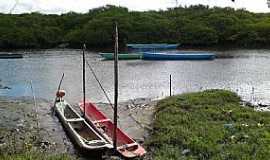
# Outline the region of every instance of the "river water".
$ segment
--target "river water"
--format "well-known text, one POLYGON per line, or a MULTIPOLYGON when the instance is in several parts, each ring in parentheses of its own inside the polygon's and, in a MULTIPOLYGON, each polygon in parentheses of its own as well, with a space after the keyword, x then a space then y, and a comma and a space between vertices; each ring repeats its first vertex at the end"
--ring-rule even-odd
MULTIPOLYGON (((172 74, 172 88, 173 94, 177 94, 208 89, 219 88, 231 90, 236 92, 245 100, 260 103, 270 103, 270 50, 235 50, 231 51, 219 51, 215 53, 229 56, 226 58, 220 58, 210 61, 145 61, 141 60, 123 61, 119 61, 119 100, 124 101, 129 99, 142 98, 150 98, 157 99, 165 97, 169 95, 169 75, 172 74)), ((81 70, 82 66, 80 50, 45 50, 37 51, 27 52, 23 59, 0 59, 0 85, 10 87, 10 89, 0 89, 0 96, 9 96, 13 97, 32 96, 31 83, 36 97, 53 100, 59 82, 62 74, 65 73, 65 77, 62 86, 67 92, 66 98, 75 103, 82 99, 82 85, 81 70)), ((102 61, 101 57, 95 52, 87 52, 86 58, 95 71, 97 76, 112 100, 114 91, 113 68, 113 61, 102 61)), ((86 75, 87 79, 86 90, 87 98, 95 102, 107 102, 105 97, 93 76, 88 68, 86 68, 86 75)))

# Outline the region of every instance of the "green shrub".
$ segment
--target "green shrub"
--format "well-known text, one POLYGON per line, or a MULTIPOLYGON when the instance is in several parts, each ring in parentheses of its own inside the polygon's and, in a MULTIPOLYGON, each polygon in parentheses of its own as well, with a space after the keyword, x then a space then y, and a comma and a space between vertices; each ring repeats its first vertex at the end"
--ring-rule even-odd
POLYGON ((240 98, 236 94, 229 91, 219 90, 206 90, 206 91, 195 93, 189 93, 170 97, 160 101, 157 105, 157 109, 155 114, 154 129, 151 138, 146 144, 154 150, 154 159, 253 159, 267 159, 270 155, 270 129, 269 125, 270 121, 270 113, 262 112, 257 112, 250 108, 244 107, 240 105, 240 98))

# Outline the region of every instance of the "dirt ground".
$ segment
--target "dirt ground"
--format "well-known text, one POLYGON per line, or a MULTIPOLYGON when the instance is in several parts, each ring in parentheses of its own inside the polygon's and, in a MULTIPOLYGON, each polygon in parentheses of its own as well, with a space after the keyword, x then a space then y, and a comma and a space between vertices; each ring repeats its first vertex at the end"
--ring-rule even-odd
MULTIPOLYGON (((9 152, 14 153, 24 149, 33 149, 45 151, 51 154, 68 153, 77 155, 77 153, 69 139, 66 135, 57 117, 52 113, 51 108, 53 106, 53 102, 41 99, 37 99, 37 105, 35 106, 33 99, 25 97, 13 99, 15 98, 0 97, 0 154, 8 148, 9 148, 9 152)), ((141 144, 144 142, 151 130, 151 124, 153 120, 154 107, 156 102, 149 99, 140 98, 140 99, 131 100, 124 102, 118 104, 118 121, 119 127, 127 133, 131 137, 141 144)), ((106 115, 112 119, 113 111, 110 105, 105 103, 98 103, 97 105, 106 115)), ((72 105, 78 110, 78 105, 72 105)))

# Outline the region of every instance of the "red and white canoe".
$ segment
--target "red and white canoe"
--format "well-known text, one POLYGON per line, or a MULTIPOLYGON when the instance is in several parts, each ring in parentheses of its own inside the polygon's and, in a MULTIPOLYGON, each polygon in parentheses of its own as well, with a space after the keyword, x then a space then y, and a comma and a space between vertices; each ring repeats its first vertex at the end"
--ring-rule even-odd
MULTIPOLYGON (((111 119, 110 119, 103 114, 96 106, 96 105, 90 102, 86 102, 85 107, 86 113, 85 111, 85 116, 86 120, 91 121, 92 124, 94 124, 96 129, 100 132, 102 136, 110 142, 113 143, 113 132, 114 124, 111 119)), ((140 157, 146 154, 146 153, 145 149, 126 134, 119 128, 117 128, 117 150, 122 156, 127 158, 140 157)), ((82 112, 84 112, 83 102, 82 101, 79 105, 82 112)))

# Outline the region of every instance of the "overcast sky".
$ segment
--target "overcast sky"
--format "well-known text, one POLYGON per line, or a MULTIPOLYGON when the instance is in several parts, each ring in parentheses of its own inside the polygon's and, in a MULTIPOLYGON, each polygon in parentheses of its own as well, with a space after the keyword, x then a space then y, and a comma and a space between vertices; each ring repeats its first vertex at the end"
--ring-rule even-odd
MULTIPOLYGON (((124 6, 132 10, 142 11, 147 10, 153 10, 164 9, 176 6, 176 0, 4 0, 0 0, 0 12, 5 13, 9 13, 12 8, 13 8, 16 1, 18 2, 12 13, 38 12, 50 14, 58 14, 68 12, 70 11, 81 12, 83 13, 88 11, 89 9, 98 7, 103 6, 107 4, 111 4, 119 6, 124 6)), ((223 7, 228 6, 235 8, 245 8, 250 11, 255 12, 270 12, 270 10, 267 5, 267 0, 235 0, 234 4, 231 0, 178 0, 178 5, 186 6, 193 4, 202 4, 211 6, 219 6, 223 7)))

